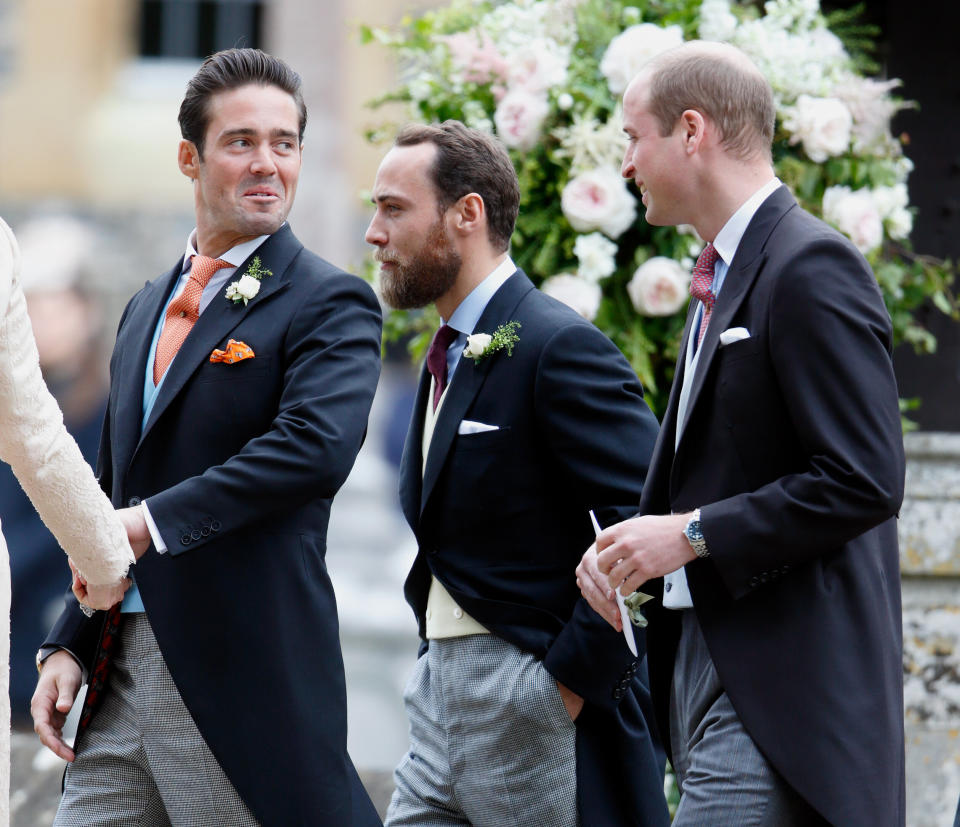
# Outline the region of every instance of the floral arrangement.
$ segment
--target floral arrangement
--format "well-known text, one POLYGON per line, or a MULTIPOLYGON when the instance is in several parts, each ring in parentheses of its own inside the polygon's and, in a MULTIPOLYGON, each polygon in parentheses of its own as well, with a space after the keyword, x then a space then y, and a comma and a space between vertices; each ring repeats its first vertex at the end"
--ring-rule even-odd
MULTIPOLYGON (((863 73, 875 69, 864 49, 873 33, 847 11, 824 16, 817 0, 770 0, 763 4, 726 0, 576 0, 451 0, 449 5, 403 21, 398 31, 362 29, 362 39, 382 43, 398 51, 402 69, 401 87, 372 103, 403 101, 409 105, 409 119, 433 122, 453 118, 498 135, 510 151, 522 187, 520 213, 512 243, 512 256, 543 291, 565 302, 604 331, 622 350, 642 380, 654 411, 662 413, 672 378, 687 303, 690 272, 703 243, 691 227, 651 227, 642 219, 637 190, 618 174, 624 147, 619 99, 629 81, 649 58, 692 38, 727 41, 747 52, 772 83, 778 114, 773 156, 777 173, 804 207, 848 235, 872 265, 893 321, 896 340, 932 352, 936 341, 913 314, 928 297, 944 313, 956 314, 958 305, 949 289, 953 273, 949 264, 913 254, 908 239, 913 221, 906 182, 913 166, 903 152, 903 141, 891 135, 891 117, 910 104, 894 96, 899 80, 874 80, 863 73)), ((422 354, 436 321, 421 314, 392 314, 387 324, 388 335, 412 334, 412 348, 422 354)), ((369 132, 370 141, 391 139, 396 123, 369 132)))

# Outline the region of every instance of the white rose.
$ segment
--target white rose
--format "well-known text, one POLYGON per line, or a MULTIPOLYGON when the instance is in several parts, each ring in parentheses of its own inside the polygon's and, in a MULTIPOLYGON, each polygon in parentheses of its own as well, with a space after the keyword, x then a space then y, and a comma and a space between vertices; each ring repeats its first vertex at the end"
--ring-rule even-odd
POLYGON ((600 68, 607 80, 609 89, 614 96, 620 96, 634 77, 650 59, 667 50, 682 45, 683 41, 682 27, 678 26, 661 27, 651 23, 642 23, 629 27, 612 39, 601 61, 600 68))
POLYGON ((483 333, 478 333, 467 336, 467 345, 464 350, 464 356, 475 359, 481 357, 489 346, 492 340, 492 335, 483 333))
POLYGON ((574 105, 574 99, 571 94, 564 92, 557 97, 557 105, 560 110, 567 111, 574 105))
POLYGON ((500 101, 494 113, 494 121, 498 135, 506 146, 525 151, 532 149, 540 137, 543 123, 549 112, 549 106, 545 94, 533 94, 523 89, 516 89, 507 93, 500 101))
POLYGON ((842 101, 836 98, 816 98, 805 95, 799 95, 795 106, 785 111, 784 126, 792 135, 790 142, 795 144, 802 141, 804 150, 808 157, 815 162, 822 163, 829 157, 839 155, 846 151, 849 147, 853 122, 850 110, 842 101))
POLYGON ((881 216, 870 190, 866 189, 851 191, 849 187, 837 186, 826 189, 823 199, 823 217, 849 237, 861 252, 866 253, 881 245, 883 237, 883 226, 881 216))
POLYGON ((688 298, 689 273, 677 262, 664 256, 657 256, 647 260, 637 270, 627 286, 627 291, 637 312, 649 316, 665 316, 674 314, 683 307, 688 298))
POLYGON ((574 253, 579 262, 577 275, 589 281, 596 282, 611 275, 616 268, 615 257, 618 248, 616 244, 599 233, 594 232, 588 235, 578 235, 574 247, 574 253))
POLYGON ((262 283, 257 279, 249 275, 245 275, 240 278, 236 285, 236 293, 247 301, 253 298, 258 294, 262 283))
POLYGON ((605 168, 598 168, 577 176, 568 182, 562 191, 561 202, 562 211, 573 228, 579 232, 590 232, 598 229, 611 238, 618 238, 636 219, 636 200, 629 192, 623 179, 616 170, 605 168))
POLYGON ((570 274, 560 274, 546 279, 541 286, 542 291, 568 306, 588 321, 592 321, 598 312, 602 295, 602 289, 597 284, 570 274))

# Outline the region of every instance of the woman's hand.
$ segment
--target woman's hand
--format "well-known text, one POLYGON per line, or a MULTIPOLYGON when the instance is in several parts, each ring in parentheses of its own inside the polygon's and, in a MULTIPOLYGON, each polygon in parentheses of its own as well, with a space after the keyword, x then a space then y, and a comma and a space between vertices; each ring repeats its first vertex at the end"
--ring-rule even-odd
POLYGON ((71 559, 67 558, 73 577, 72 590, 81 606, 96 610, 106 610, 122 600, 125 593, 130 586, 132 581, 126 577, 117 583, 104 585, 96 585, 88 584, 71 559))

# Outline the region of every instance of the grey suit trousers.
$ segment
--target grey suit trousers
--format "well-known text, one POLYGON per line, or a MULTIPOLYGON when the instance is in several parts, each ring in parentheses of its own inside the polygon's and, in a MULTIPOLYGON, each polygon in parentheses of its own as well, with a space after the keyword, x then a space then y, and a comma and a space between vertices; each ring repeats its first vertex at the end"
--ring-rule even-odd
POLYGON ((478 827, 577 827, 575 726, 563 704, 555 681, 538 659, 490 633, 430 641, 428 652, 419 658, 404 695, 410 726, 410 748, 395 772, 396 789, 387 814, 386 827, 446 827, 474 825, 478 827))
POLYGON ((211 825, 257 825, 255 818, 231 784, 205 742, 183 702, 164 661, 144 612, 124 616, 120 642, 102 705, 85 732, 75 761, 67 767, 63 797, 54 823, 55 827, 153 827, 211 825))
POLYGON ((683 612, 681 638, 675 663, 671 693, 670 727, 671 745, 681 798, 672 827, 815 827, 828 824, 799 797, 768 762, 745 729, 721 684, 693 608, 683 612))

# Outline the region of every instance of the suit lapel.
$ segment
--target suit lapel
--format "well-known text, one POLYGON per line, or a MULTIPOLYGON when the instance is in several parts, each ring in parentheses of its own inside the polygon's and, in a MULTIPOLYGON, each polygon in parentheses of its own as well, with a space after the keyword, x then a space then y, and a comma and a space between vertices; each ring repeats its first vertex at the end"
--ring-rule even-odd
POLYGON ((421 368, 419 384, 409 426, 403 449, 400 468, 399 493, 402 510, 410 526, 416 528, 419 516, 423 475, 422 442, 426 406, 428 402, 430 383, 430 376, 424 364, 421 368))
POLYGON ((181 391, 189 378, 209 356, 213 349, 251 312, 288 287, 290 278, 289 266, 303 247, 291 232, 289 225, 285 225, 268 239, 236 270, 235 278, 239 279, 245 273, 254 257, 260 257, 262 268, 272 271, 272 275, 263 277, 259 293, 247 304, 236 304, 222 296, 214 297, 191 330, 170 366, 158 393, 140 440, 141 444, 158 419, 181 391))
MULTIPOLYGON (((711 320, 700 346, 700 352, 686 408, 686 420, 689 420, 696 405, 712 361, 718 351, 720 333, 726 329, 749 292, 766 259, 764 248, 769 235, 788 210, 797 205, 786 186, 780 186, 760 207, 754 215, 743 236, 716 302, 711 320)), ((689 314, 684 343, 681 349, 681 366, 683 362, 692 314, 689 314)))
POLYGON ((165 303, 180 276, 183 258, 164 276, 150 283, 145 287, 140 299, 125 320, 116 346, 123 354, 118 373, 112 380, 112 386, 123 390, 116 395, 114 418, 112 454, 115 468, 127 468, 140 438, 143 413, 143 394, 146 366, 154 332, 165 303))
MULTIPOLYGON (((420 501, 420 514, 424 510, 458 430, 459 424, 480 390, 493 364, 507 357, 499 352, 478 362, 462 357, 453 378, 448 388, 436 422, 427 458, 420 501)), ((491 299, 471 333, 480 332, 492 333, 498 325, 509 320, 520 301, 535 286, 519 269, 501 286, 491 299)), ((519 343, 516 347, 522 347, 522 328, 519 343)))

